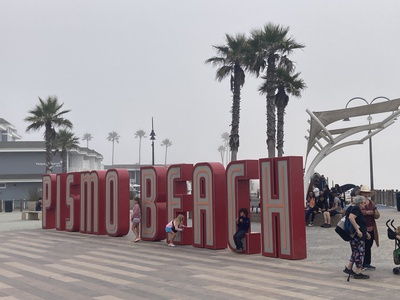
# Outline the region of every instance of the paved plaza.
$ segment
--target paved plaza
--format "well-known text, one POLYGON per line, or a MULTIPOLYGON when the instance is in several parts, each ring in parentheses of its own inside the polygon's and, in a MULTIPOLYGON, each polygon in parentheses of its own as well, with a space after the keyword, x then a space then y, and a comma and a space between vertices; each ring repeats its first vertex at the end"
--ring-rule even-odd
MULTIPOLYGON (((400 224, 400 213, 394 208, 380 207, 381 217, 378 221, 380 232, 381 246, 373 249, 373 264, 377 267, 377 271, 365 271, 371 276, 371 280, 354 280, 346 281, 347 277, 342 271, 350 253, 350 246, 336 235, 333 228, 307 227, 307 259, 295 261, 269 258, 258 255, 237 254, 227 249, 215 251, 185 246, 167 247, 164 242, 131 242, 132 235, 117 238, 41 229, 41 221, 21 221, 21 212, 0 213, 0 299, 100 299, 296 299, 398 299, 400 294, 400 276, 393 275, 392 270, 394 266, 392 255, 394 241, 388 239, 385 223, 387 219, 395 219, 395 225, 400 224)), ((257 231, 260 223, 253 223, 253 231, 257 231)))

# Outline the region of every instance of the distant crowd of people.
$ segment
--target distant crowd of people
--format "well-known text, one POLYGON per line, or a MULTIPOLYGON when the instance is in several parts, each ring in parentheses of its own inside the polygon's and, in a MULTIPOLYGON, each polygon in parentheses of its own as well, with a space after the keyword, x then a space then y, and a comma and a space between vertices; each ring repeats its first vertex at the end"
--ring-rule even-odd
POLYGON ((309 226, 314 226, 314 218, 317 213, 322 213, 324 218, 324 224, 321 225, 321 227, 326 228, 331 228, 331 217, 338 214, 342 214, 342 210, 344 209, 345 205, 345 195, 340 186, 337 184, 332 188, 330 189, 326 182, 321 191, 318 187, 313 187, 308 193, 306 200, 306 211, 305 213, 306 223, 309 226))

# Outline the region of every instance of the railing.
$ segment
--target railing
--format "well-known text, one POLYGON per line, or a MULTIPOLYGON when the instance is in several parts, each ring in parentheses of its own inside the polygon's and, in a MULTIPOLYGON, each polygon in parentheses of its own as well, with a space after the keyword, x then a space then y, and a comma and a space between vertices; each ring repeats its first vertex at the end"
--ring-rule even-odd
POLYGON ((0 199, 0 212, 5 212, 5 203, 9 201, 12 201, 12 210, 18 210, 22 211, 24 210, 28 210, 28 202, 30 202, 26 199, 0 199))
POLYGON ((374 200, 376 204, 395 207, 397 206, 397 196, 399 193, 399 191, 397 190, 375 190, 374 200))

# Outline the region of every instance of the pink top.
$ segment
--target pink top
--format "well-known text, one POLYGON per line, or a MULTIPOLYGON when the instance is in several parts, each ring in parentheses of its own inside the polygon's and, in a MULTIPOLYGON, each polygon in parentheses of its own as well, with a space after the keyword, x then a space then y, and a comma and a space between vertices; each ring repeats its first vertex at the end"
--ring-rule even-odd
POLYGON ((166 226, 166 228, 172 228, 172 224, 174 221, 175 230, 182 231, 183 231, 183 228, 181 227, 176 226, 176 224, 174 220, 170 221, 166 226))
POLYGON ((139 205, 139 204, 136 203, 133 208, 132 216, 132 220, 134 218, 141 218, 141 209, 139 205))

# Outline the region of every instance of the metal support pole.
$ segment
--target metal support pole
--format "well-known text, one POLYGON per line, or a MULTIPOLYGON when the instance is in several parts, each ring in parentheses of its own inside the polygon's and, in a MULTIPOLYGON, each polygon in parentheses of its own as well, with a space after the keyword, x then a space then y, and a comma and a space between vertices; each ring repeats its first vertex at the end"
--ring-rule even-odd
POLYGON ((156 134, 155 135, 153 121, 153 116, 152 118, 152 129, 150 135, 150 139, 152 142, 152 163, 153 167, 155 163, 154 160, 154 142, 156 134))
POLYGON ((374 185, 373 168, 373 162, 372 145, 372 139, 370 136, 369 141, 369 152, 370 168, 370 186, 371 190, 374 190, 374 185))
POLYGON ((152 164, 154 167, 154 141, 152 141, 152 164))

